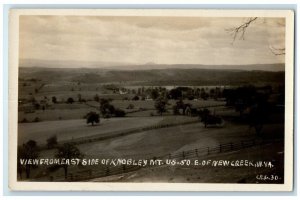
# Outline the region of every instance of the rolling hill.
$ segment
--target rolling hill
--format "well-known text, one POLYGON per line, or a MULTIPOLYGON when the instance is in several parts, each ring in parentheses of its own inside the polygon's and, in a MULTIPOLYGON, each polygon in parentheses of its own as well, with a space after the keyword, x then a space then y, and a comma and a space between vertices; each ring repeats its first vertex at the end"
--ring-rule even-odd
POLYGON ((279 83, 284 84, 284 71, 280 71, 276 72, 255 70, 250 71, 246 70, 228 69, 205 69, 191 68, 187 69, 177 68, 161 69, 139 70, 115 70, 91 68, 40 68, 36 67, 32 68, 27 67, 25 68, 21 67, 19 71, 19 79, 39 79, 47 82, 66 81, 71 82, 94 83, 116 83, 134 85, 136 84, 141 85, 175 85, 173 84, 182 85, 230 85, 245 84, 268 83, 279 83))

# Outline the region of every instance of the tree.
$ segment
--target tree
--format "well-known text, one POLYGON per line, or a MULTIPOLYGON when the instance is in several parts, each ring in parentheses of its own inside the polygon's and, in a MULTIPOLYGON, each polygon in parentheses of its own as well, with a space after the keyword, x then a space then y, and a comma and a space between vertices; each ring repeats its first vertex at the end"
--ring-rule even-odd
POLYGON ((257 20, 258 17, 251 17, 249 18, 245 21, 245 22, 240 25, 239 26, 227 29, 225 30, 228 32, 233 36, 233 39, 232 44, 236 39, 238 37, 240 37, 238 38, 244 40, 246 31, 249 26, 256 20, 257 20))
POLYGON ((139 100, 139 96, 135 95, 132 99, 134 101, 138 101, 139 100))
POLYGON ((235 89, 224 89, 224 90, 223 94, 226 99, 226 106, 232 106, 234 107, 236 111, 240 113, 240 117, 242 117, 245 110, 250 106, 254 105, 258 94, 255 87, 250 85, 249 86, 245 86, 239 87, 235 89))
POLYGON ((190 95, 186 98, 188 98, 188 100, 194 100, 196 98, 192 95, 190 95))
POLYGON ((34 105, 35 109, 39 110, 40 108, 40 104, 37 102, 36 102, 32 105, 34 105))
POLYGON ((255 87, 250 85, 251 86, 246 86, 237 88, 235 91, 235 97, 234 106, 237 112, 238 111, 240 114, 240 116, 242 116, 245 110, 250 106, 254 104, 255 104, 256 98, 258 94, 257 95, 256 89, 255 87))
MULTIPOLYGON (((84 156, 83 155, 77 147, 73 144, 70 143, 66 143, 61 146, 59 146, 55 154, 55 157, 61 159, 80 159, 84 156)), ((68 164, 67 164, 62 165, 62 166, 64 170, 65 179, 67 179, 68 173, 68 164)))
POLYGON ((41 121, 39 117, 35 117, 33 121, 31 122, 40 122, 41 121))
POLYGON ((211 88, 209 92, 210 92, 209 96, 210 94, 210 98, 215 98, 215 89, 213 88, 211 88))
POLYGON ((249 110, 248 120, 250 127, 254 127, 256 133, 259 137, 261 134, 261 132, 264 125, 267 121, 269 114, 269 108, 270 106, 267 100, 268 97, 266 96, 258 96, 255 101, 255 103, 251 106, 249 108, 250 112, 249 110))
MULTIPOLYGON (((232 45, 238 36, 240 40, 241 39, 244 40, 245 38, 245 34, 247 30, 253 23, 259 19, 258 17, 249 17, 251 18, 247 18, 246 21, 235 27, 233 27, 225 30, 233 36, 233 38, 232 45)), ((277 48, 271 45, 269 48, 272 53, 277 56, 280 55, 285 55, 285 47, 283 47, 277 48)), ((279 24, 280 26, 284 26, 286 24, 279 24)))
POLYGON ((26 118, 22 118, 24 119, 19 122, 21 123, 28 123, 29 122, 26 118))
POLYGON ((180 88, 174 88, 176 89, 172 89, 169 91, 169 95, 171 99, 175 99, 176 100, 182 98, 182 92, 180 88))
POLYGON ((70 97, 67 99, 67 103, 70 104, 74 103, 74 99, 71 97, 70 97))
POLYGON ((156 90, 152 90, 151 93, 151 98, 154 100, 158 98, 159 96, 159 92, 156 90))
POLYGON ((168 102, 166 98, 165 98, 160 97, 156 99, 155 104, 155 109, 157 110, 157 114, 158 113, 161 115, 165 112, 167 111, 166 108, 168 102))
POLYGON ((181 98, 180 100, 176 102, 176 103, 173 107, 173 114, 175 115, 180 114, 179 109, 182 109, 183 111, 182 115, 183 114, 184 114, 185 109, 185 105, 183 101, 182 100, 181 98))
POLYGON ((206 108, 204 109, 199 111, 199 118, 201 118, 201 122, 203 122, 205 126, 206 129, 208 125, 221 125, 223 122, 222 118, 219 116, 211 115, 209 110, 206 108))
POLYGON ((224 95, 226 99, 226 105, 235 107, 235 110, 240 113, 240 118, 244 120, 246 119, 249 124, 250 128, 254 127, 257 135, 260 135, 264 124, 265 124, 270 111, 270 104, 268 101, 272 88, 268 86, 264 87, 265 91, 264 93, 260 92, 253 86, 243 86, 245 87, 240 87, 236 89, 228 89, 224 90, 224 95))
POLYGON ((173 111, 174 116, 175 115, 179 115, 180 113, 179 114, 179 110, 177 106, 177 105, 175 105, 172 107, 173 111))
POLYGON ((23 176, 22 176, 24 168, 23 164, 22 166, 20 160, 21 159, 25 158, 25 154, 24 150, 25 151, 23 147, 22 146, 18 146, 17 157, 17 171, 20 179, 22 180, 23 176))
MULTIPOLYGON (((34 159, 38 158, 39 154, 39 153, 36 141, 33 140, 29 140, 29 141, 21 146, 18 147, 18 153, 17 157, 18 161, 18 168, 20 177, 22 180, 22 172, 24 168, 25 167, 21 165, 20 160, 21 159, 34 159)), ((31 166, 31 165, 26 164, 25 166, 26 178, 30 178, 31 166)))
POLYGON ((86 116, 87 121, 86 122, 87 124, 91 123, 93 127, 94 123, 99 123, 100 121, 100 119, 99 114, 98 114, 95 112, 89 112, 86 116))
POLYGON ((94 101, 99 102, 100 100, 99 96, 98 95, 97 93, 94 97, 94 101))
POLYGON ((216 87, 215 90, 215 97, 214 97, 217 101, 217 99, 222 97, 222 92, 220 87, 216 87))
POLYGON ((140 99, 141 101, 145 101, 146 99, 145 95, 141 95, 140 99))
MULTIPOLYGON (((29 102, 33 103, 31 104, 33 105, 37 102, 34 96, 31 96, 29 100, 29 102)), ((29 93, 29 95, 32 95, 32 93, 29 93)))
POLYGON ((102 115, 102 116, 106 117, 110 117, 113 113, 114 115, 115 110, 114 106, 109 103, 113 100, 109 99, 100 99, 100 111, 102 115))
POLYGON ((57 99, 54 95, 52 98, 52 101, 55 105, 57 103, 57 99))
POLYGON ((57 136, 56 135, 49 137, 47 140, 47 145, 48 149, 50 149, 56 146, 57 144, 57 136))
POLYGON ((78 99, 78 102, 82 102, 82 95, 80 94, 77 95, 78 99))

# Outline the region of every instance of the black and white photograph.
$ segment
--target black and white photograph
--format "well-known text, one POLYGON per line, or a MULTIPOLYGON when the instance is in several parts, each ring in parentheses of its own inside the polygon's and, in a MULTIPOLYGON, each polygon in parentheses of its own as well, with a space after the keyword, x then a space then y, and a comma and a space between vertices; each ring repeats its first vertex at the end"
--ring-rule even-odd
POLYGON ((71 10, 16 10, 11 12, 10 69, 10 162, 10 188, 20 190, 37 190, 33 186, 39 185, 45 189, 63 190, 64 185, 69 190, 90 190, 86 184, 91 184, 91 190, 123 190, 227 190, 291 190, 293 179, 293 35, 293 11, 267 11, 167 10, 71 10), (130 184, 139 185, 144 188, 130 188, 130 184), (110 187, 96 187, 102 184, 110 187), (142 184, 151 184, 145 188, 142 184))

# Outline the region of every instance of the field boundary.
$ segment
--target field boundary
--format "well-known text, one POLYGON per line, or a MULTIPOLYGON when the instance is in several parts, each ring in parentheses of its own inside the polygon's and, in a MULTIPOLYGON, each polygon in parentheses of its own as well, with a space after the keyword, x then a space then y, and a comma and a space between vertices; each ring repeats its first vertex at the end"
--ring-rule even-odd
MULTIPOLYGON (((202 147, 178 152, 174 154, 167 154, 156 157, 145 159, 149 161, 151 160, 164 159, 174 159, 178 161, 188 159, 196 159, 206 157, 210 155, 232 152, 241 150, 257 146, 261 146, 271 144, 283 142, 281 139, 275 140, 270 140, 253 139, 249 140, 241 140, 237 142, 230 142, 217 145, 213 146, 202 147)), ((129 165, 118 165, 120 166, 108 167, 108 166, 96 169, 80 170, 74 173, 69 173, 66 180, 64 176, 50 177, 50 181, 65 182, 70 182, 85 181, 93 179, 98 178, 106 177, 114 175, 120 175, 139 170, 143 168, 156 167, 154 166, 145 166, 145 167, 129 165)), ((46 181, 43 177, 36 179, 32 179, 35 181, 46 181)), ((160 166, 165 166, 164 164, 160 166)))
MULTIPOLYGON (((97 141, 105 140, 114 138, 119 137, 126 136, 132 134, 138 133, 140 132, 147 131, 164 128, 173 127, 178 126, 191 124, 196 123, 200 123, 199 119, 185 122, 178 123, 160 124, 131 129, 117 133, 109 133, 101 135, 102 136, 97 135, 86 137, 82 137, 71 140, 68 140, 60 141, 59 144, 68 143, 70 143, 76 145, 94 142, 97 141)), ((44 150, 48 149, 47 146, 42 146, 41 145, 40 150, 44 150)))

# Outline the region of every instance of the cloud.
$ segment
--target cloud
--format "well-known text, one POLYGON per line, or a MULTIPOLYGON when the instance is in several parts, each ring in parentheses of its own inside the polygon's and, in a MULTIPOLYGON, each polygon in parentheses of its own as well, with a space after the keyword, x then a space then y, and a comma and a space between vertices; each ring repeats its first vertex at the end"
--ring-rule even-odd
POLYGON ((232 38, 225 30, 232 27, 236 27, 243 22, 244 18, 211 18, 189 17, 112 17, 58 16, 21 16, 20 21, 20 59, 89 61, 98 62, 114 62, 117 60, 121 62, 143 64, 149 62, 154 62, 164 64, 243 64, 269 63, 284 62, 284 56, 274 56, 269 50, 269 46, 284 46, 285 29, 283 19, 267 18, 261 18, 249 26, 245 35, 245 40, 236 40, 232 46, 232 38))

